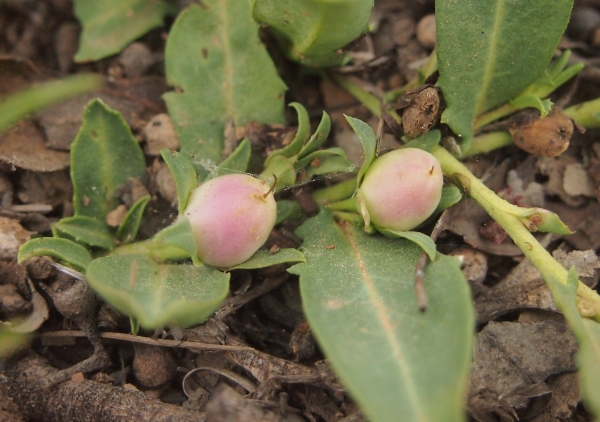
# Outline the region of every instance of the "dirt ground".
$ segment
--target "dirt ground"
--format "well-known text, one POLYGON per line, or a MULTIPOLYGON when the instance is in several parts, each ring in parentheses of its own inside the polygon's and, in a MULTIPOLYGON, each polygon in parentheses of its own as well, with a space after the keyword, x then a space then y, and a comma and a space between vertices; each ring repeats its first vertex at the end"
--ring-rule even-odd
MULTIPOLYGON (((21 315, 33 334, 29 342, 0 364, 0 421, 318 421, 356 422, 366 420, 327 367, 302 314, 297 279, 280 267, 232 273, 231 295, 213 317, 201 326, 184 329, 167 328, 131 335, 128 319, 95 297, 86 285, 57 270, 41 258, 16 265, 17 247, 34 234, 49 235, 52 222, 72 214, 68 151, 81 122, 82 108, 96 95, 121 112, 149 153, 146 124, 167 110, 160 96, 169 90, 164 77, 163 49, 170 23, 142 37, 135 46, 114 57, 83 65, 72 63, 80 29, 69 0, 6 0, 0 4, 0 97, 40 82, 84 71, 105 75, 108 84, 100 91, 47 109, 0 136, 0 320, 21 315), (86 338, 98 326, 99 335, 86 338)), ((575 362, 576 343, 556 309, 540 275, 494 222, 470 199, 451 209, 438 242, 442 252, 462 257, 464 272, 472 287, 478 320, 473 368, 466 408, 473 421, 591 421, 580 399, 575 362)), ((512 146, 467 161, 470 168, 494 190, 513 203, 544 207, 557 213, 576 234, 566 237, 547 235, 538 238, 565 266, 575 265, 586 284, 595 287, 598 281, 596 252, 600 247, 600 144, 597 131, 575 132, 566 153, 554 158, 532 156, 512 146)), ((433 1, 377 0, 373 15, 376 29, 355 47, 352 63, 341 70, 373 93, 385 92, 409 81, 435 45, 429 14, 434 12, 433 1)), ((321 80, 276 56, 277 65, 289 89, 286 100, 304 103, 316 125, 323 109, 332 117, 333 133, 328 142, 344 148, 351 160, 359 160, 361 152, 342 116, 348 114, 378 125, 366 108, 332 82, 321 80)), ((560 89, 552 99, 562 106, 600 97, 600 0, 577 1, 571 24, 559 47, 573 49, 573 61, 583 61, 588 65, 576 81, 560 89)), ((152 195, 141 235, 147 237, 173 220, 172 193, 160 173, 162 166, 157 157, 147 154, 150 183, 145 187, 152 195)), ((267 246, 298 247, 293 225, 282 225, 272 235, 267 246)), ((265 131, 257 130, 253 145, 265 144, 265 131)), ((385 135, 384 149, 397 145, 392 135, 385 135)))

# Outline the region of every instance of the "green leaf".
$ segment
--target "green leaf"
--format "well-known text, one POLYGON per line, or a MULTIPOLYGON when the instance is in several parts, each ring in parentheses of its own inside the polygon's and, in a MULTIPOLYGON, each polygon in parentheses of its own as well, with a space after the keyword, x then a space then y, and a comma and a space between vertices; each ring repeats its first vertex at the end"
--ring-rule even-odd
POLYGON ((165 246, 172 246, 184 251, 193 262, 197 266, 201 265, 201 261, 199 260, 196 242, 189 219, 186 217, 182 217, 174 223, 158 232, 151 240, 154 245, 153 249, 156 253, 155 258, 161 260, 160 249, 165 246))
POLYGON ((318 164, 314 163, 307 167, 306 168, 306 175, 308 180, 315 176, 330 174, 347 173, 352 173, 356 171, 357 167, 344 156, 332 155, 324 155, 318 162, 318 164))
POLYGON ((401 147, 402 148, 418 148, 430 152, 438 145, 441 139, 441 134, 438 129, 434 129, 412 140, 401 147))
POLYGON ((260 178, 266 180, 269 185, 272 185, 273 180, 272 176, 274 175, 278 178, 275 187, 276 190, 283 189, 294 185, 296 181, 297 172, 294 166, 295 162, 295 157, 287 157, 283 155, 278 155, 269 160, 268 166, 263 171, 260 178))
POLYGON ((0 133, 8 128, 13 124, 24 118, 29 114, 55 103, 59 102, 86 92, 100 88, 104 80, 100 75, 77 75, 59 80, 45 83, 41 85, 25 89, 4 99, 0 104, 0 133))
POLYGON ((329 115, 324 111, 320 122, 315 132, 301 150, 298 155, 300 159, 312 153, 322 146, 322 145, 326 140, 330 132, 331 126, 331 121, 329 115))
POLYGON ((299 153, 302 147, 310 135, 310 129, 311 131, 309 115, 302 104, 295 102, 293 102, 288 105, 296 110, 298 119, 298 128, 294 138, 288 145, 282 148, 272 151, 267 158, 264 165, 268 166, 274 157, 282 155, 286 157, 291 157, 299 153))
POLYGON ((577 339, 579 346, 577 357, 580 385, 586 405, 596 416, 600 416, 600 397, 598 393, 600 389, 600 326, 598 322, 582 318, 578 309, 576 301, 578 278, 575 269, 571 268, 568 274, 567 284, 562 283, 554 277, 545 278, 557 308, 563 313, 571 330, 577 339))
POLYGON ((285 248, 273 253, 267 250, 259 250, 248 260, 240 264, 230 268, 227 270, 244 269, 258 269, 268 267, 274 265, 286 263, 292 263, 305 262, 305 258, 303 253, 296 249, 290 248, 285 248))
POLYGON ((573 233, 562 221, 558 215, 550 211, 540 208, 522 208, 518 214, 516 214, 521 220, 530 230, 565 235, 569 235, 573 233))
POLYGON ((180 88, 181 93, 172 92, 163 95, 181 144, 181 152, 191 158, 199 175, 205 174, 201 160, 217 163, 222 159, 225 123, 231 117, 236 127, 240 127, 251 121, 262 123, 284 123, 283 108, 283 94, 286 88, 278 75, 274 65, 258 36, 259 25, 252 20, 249 0, 203 0, 202 7, 193 5, 179 15, 170 32, 165 48, 165 64, 168 84, 180 88))
POLYGON ((91 287, 108 302, 117 309, 138 320, 142 327, 150 329, 165 325, 185 327, 201 322, 216 310, 228 294, 229 288, 229 274, 204 266, 158 264, 145 255, 113 255, 94 260, 88 267, 85 275, 91 287))
POLYGON ((297 201, 293 200, 278 200, 277 203, 277 217, 275 225, 276 225, 288 219, 297 220, 301 218, 305 215, 304 212, 297 201))
POLYGON ((346 119, 356 134, 358 135, 362 145, 364 153, 363 162, 359 170, 357 177, 357 187, 361 184, 367 170, 376 157, 377 141, 376 135, 368 124, 358 119, 345 115, 346 119))
POLYGON ((436 0, 437 56, 440 75, 438 82, 448 107, 442 115, 442 123, 447 123, 462 139, 464 151, 468 150, 473 135, 472 124, 476 115, 480 114, 513 98, 543 75, 566 28, 573 2, 569 0, 532 0, 525 3, 519 0, 492 0, 488 1, 466 0, 458 3, 450 0, 436 0))
POLYGON ((436 246, 431 237, 419 232, 409 231, 401 231, 385 229, 380 229, 376 229, 381 233, 388 237, 395 238, 404 238, 413 242, 421 248, 429 256, 430 260, 435 261, 437 252, 436 246))
POLYGON ((442 187, 442 193, 440 201, 436 209, 432 215, 435 216, 452 206, 459 202, 463 197, 462 191, 458 187, 454 185, 442 187))
POLYGON ((296 169, 300 169, 305 167, 311 164, 315 160, 320 159, 325 157, 336 156, 345 158, 346 156, 345 152, 341 148, 335 147, 331 147, 331 148, 315 151, 299 159, 294 165, 296 169))
POLYGON ((172 175, 176 185, 178 201, 178 215, 181 215, 187 206, 187 203, 192 190, 196 188, 197 184, 197 175, 191 162, 182 154, 165 149, 161 151, 161 155, 165 161, 172 175))
POLYGON ((300 286, 303 306, 306 316, 323 352, 350 393, 362 408, 366 417, 373 422, 395 421, 464 421, 463 407, 470 362, 474 323, 474 312, 468 285, 455 259, 443 255, 426 267, 425 276, 428 304, 427 312, 419 312, 414 287, 414 268, 422 250, 410 241, 368 235, 349 222, 336 223, 325 210, 307 222, 296 233, 304 239, 303 249, 307 263, 293 266, 288 272, 300 275, 300 286))
POLYGON ((370 16, 370 11, 373 6, 373 0, 341 0, 337 1, 323 0, 253 0, 253 16, 257 21, 268 25, 269 30, 275 35, 288 57, 305 65, 322 67, 340 65, 344 59, 343 54, 338 50, 345 46, 356 38, 366 29, 370 16))
POLYGON ((136 239, 144 212, 148 202, 152 196, 146 195, 138 200, 133 205, 124 218, 117 230, 117 239, 122 243, 130 243, 136 239))
POLYGON ((68 266, 83 273, 92 260, 92 257, 89 251, 82 246, 70 240, 58 238, 47 238, 39 238, 30 240, 23 244, 19 250, 17 259, 19 263, 29 258, 36 256, 48 256, 54 258, 68 266))
POLYGON ((509 104, 516 110, 521 110, 527 108, 535 108, 540 111, 541 119, 547 116, 551 109, 553 104, 551 100, 547 99, 543 100, 538 96, 533 94, 522 94, 513 100, 509 104))
POLYGON ((246 173, 251 156, 251 146, 250 141, 246 138, 244 138, 233 152, 224 160, 218 165, 218 175, 246 173))
POLYGON ((118 53, 130 43, 154 28, 162 26, 164 17, 169 14, 174 14, 176 10, 173 6, 166 2, 159 0, 74 0, 75 14, 84 29, 80 36, 79 49, 75 56, 75 62, 95 61, 118 53))
POLYGON ((101 221, 105 221, 106 215, 118 205, 116 191, 128 182, 129 178, 143 178, 146 174, 146 165, 143 153, 138 143, 124 119, 119 113, 111 109, 98 98, 90 102, 84 111, 83 123, 71 148, 71 179, 74 187, 73 204, 76 215, 96 218, 101 221))
POLYGON ((92 217, 80 216, 74 216, 65 218, 52 225, 52 230, 55 236, 68 239, 84 245, 111 250, 115 244, 115 240, 113 235, 110 230, 109 226, 104 222, 92 217))

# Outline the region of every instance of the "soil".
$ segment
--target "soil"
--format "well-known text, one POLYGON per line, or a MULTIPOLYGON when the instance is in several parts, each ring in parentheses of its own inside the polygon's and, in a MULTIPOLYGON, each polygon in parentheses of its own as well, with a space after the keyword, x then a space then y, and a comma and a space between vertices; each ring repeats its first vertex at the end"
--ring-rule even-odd
MULTIPOLYGON (((81 123, 81 110, 90 99, 98 96, 123 114, 146 150, 150 184, 130 189, 146 189, 153 195, 141 235, 147 237, 174 219, 176 195, 155 152, 173 143, 173 136, 164 123, 166 108, 160 96, 167 90, 162 59, 170 22, 144 36, 122 54, 89 64, 73 63, 80 29, 69 0, 8 0, 0 3, 0 94, 2 98, 19 89, 75 73, 93 72, 106 76, 107 84, 101 91, 46 109, 0 136, 0 320, 23 316, 22 330, 33 335, 0 364, 0 421, 362 421, 366 420, 329 369, 302 314, 297 280, 280 266, 263 270, 233 272, 231 294, 214 316, 200 326, 184 329, 167 328, 131 335, 128 319, 97 298, 84 282, 57 270, 42 257, 16 265, 17 247, 33 235, 50 235, 51 223, 72 214, 72 189, 69 178, 69 148, 81 123), (150 132, 157 125, 166 133, 150 132)), ((471 284, 478 322, 472 373, 466 408, 472 421, 592 421, 581 400, 574 357, 578 347, 553 303, 541 277, 501 229, 471 200, 464 200, 448 213, 438 241, 440 251, 461 257, 465 275, 471 284)), ((600 247, 600 144, 594 129, 583 133, 562 120, 559 132, 574 131, 569 145, 560 145, 558 156, 542 157, 525 152, 539 153, 539 149, 508 147, 468 160, 468 165, 487 185, 515 204, 544 207, 558 213, 575 234, 569 237, 539 236, 540 241, 566 266, 576 265, 582 280, 594 288, 598 281, 596 252, 600 247)), ((373 11, 375 30, 352 47, 353 61, 340 70, 377 94, 399 87, 409 81, 434 47, 433 1, 380 0, 373 11)), ((351 160, 359 160, 361 152, 343 118, 343 113, 366 120, 377 129, 379 123, 362 105, 332 82, 302 72, 275 52, 277 64, 289 89, 285 102, 298 101, 306 106, 315 126, 324 109, 332 118, 333 134, 328 142, 344 148, 351 160)), ((588 66, 576 80, 558 91, 552 101, 563 106, 600 96, 600 0, 576 1, 572 22, 559 47, 573 49, 573 61, 584 61, 588 66)), ((416 120, 403 123, 415 133, 432 127, 440 105, 436 90, 428 85, 403 100, 398 109, 409 107, 416 120), (414 109, 416 97, 427 101, 414 109)), ((245 128, 255 145, 283 141, 286 129, 245 128)), ((293 226, 284 225, 274 232, 267 246, 299 247, 293 226)), ((392 134, 399 129, 385 119, 389 126, 380 148, 384 150, 399 145, 392 134)), ((297 199, 311 211, 310 183, 297 190, 297 199)), ((276 51, 267 35, 264 43, 276 51)))

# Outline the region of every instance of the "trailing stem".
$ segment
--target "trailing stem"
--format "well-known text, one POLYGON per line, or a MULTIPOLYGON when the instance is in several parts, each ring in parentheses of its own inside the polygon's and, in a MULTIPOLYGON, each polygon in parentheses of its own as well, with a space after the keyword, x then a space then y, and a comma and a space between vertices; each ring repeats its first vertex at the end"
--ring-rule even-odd
MULTIPOLYGON (((499 197, 476 177, 459 161, 446 150, 440 147, 436 147, 432 154, 440 161, 444 173, 463 184, 469 195, 479 203, 494 220, 498 222, 515 243, 524 253, 546 280, 552 277, 567 285, 568 271, 550 255, 548 251, 543 247, 531 233, 529 228, 524 222, 522 208, 513 205, 499 197)), ((577 303, 581 316, 590 317, 600 321, 600 295, 579 280, 577 291, 577 303)), ((555 304, 562 302, 555 299, 555 304)))

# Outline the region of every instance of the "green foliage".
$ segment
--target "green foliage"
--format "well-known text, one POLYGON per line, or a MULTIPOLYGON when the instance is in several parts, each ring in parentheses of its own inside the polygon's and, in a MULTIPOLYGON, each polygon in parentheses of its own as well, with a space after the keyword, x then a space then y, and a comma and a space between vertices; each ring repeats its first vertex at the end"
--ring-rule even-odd
POLYGON ((240 143, 234 151, 218 165, 218 174, 219 176, 228 174, 245 173, 247 170, 251 156, 251 145, 249 140, 245 137, 240 143))
POLYGON ((374 0, 253 0, 253 16, 258 22, 268 25, 269 30, 276 36, 289 58, 308 66, 321 67, 340 65, 344 61, 344 56, 340 49, 348 44, 360 35, 367 27, 374 0))
POLYGON ((229 290, 229 274, 204 266, 159 264, 144 255, 134 255, 122 254, 95 259, 88 267, 85 275, 92 288, 117 309, 136 319, 142 327, 151 328, 166 325, 174 325, 184 327, 201 322, 217 309, 225 298, 229 290))
POLYGON ((21 119, 25 118, 29 114, 55 103, 98 88, 103 84, 103 78, 97 75, 78 75, 63 79, 46 83, 32 88, 28 88, 22 91, 12 95, 0 102, 0 132, 2 132, 21 119))
POLYGON ((414 289, 414 269, 421 250, 409 241, 367 235, 351 223, 334 221, 327 211, 321 211, 318 216, 307 221, 296 233, 304 239, 303 248, 307 263, 294 266, 288 271, 299 275, 304 310, 315 336, 329 361, 369 419, 375 422, 404 420, 418 421, 459 421, 464 419, 462 407, 470 361, 474 322, 474 313, 468 286, 455 259, 442 256, 426 268, 425 281, 429 304, 426 313, 419 312, 414 289))
POLYGON ((447 107, 442 116, 442 122, 447 123, 462 139, 463 150, 468 150, 473 136, 473 122, 476 116, 514 98, 543 75, 566 27, 572 6, 572 0, 535 0, 524 3, 518 0, 496 0, 485 2, 470 0, 458 3, 450 0, 436 0, 437 41, 437 57, 440 74, 438 85, 442 90, 447 107))
POLYGON ((79 49, 75 56, 75 61, 80 62, 95 61, 118 53, 130 43, 152 29, 162 25, 164 17, 175 12, 175 8, 167 2, 162 0, 74 0, 75 13, 83 28, 80 38, 80 44, 79 49))
POLYGON ((377 139, 371 127, 366 123, 358 119, 348 116, 344 116, 354 131, 358 136, 362 144, 364 153, 363 158, 363 162, 357 174, 357 186, 361 184, 365 174, 369 167, 376 158, 377 139))
POLYGON ((90 102, 84 112, 83 124, 71 148, 71 179, 74 187, 73 204, 76 216, 85 216, 95 218, 104 223, 107 214, 115 208, 118 204, 116 196, 117 190, 125 185, 131 177, 140 179, 146 175, 146 166, 143 153, 137 141, 132 134, 129 127, 121 115, 104 104, 99 98, 90 102))
POLYGON ((178 204, 178 214, 181 215, 187 206, 190 194, 197 184, 197 176, 193 166, 189 160, 184 155, 177 152, 172 152, 166 149, 161 151, 161 155, 168 167, 172 175, 176 185, 178 204))
POLYGON ((135 240, 141 224, 141 220, 146 207, 150 199, 150 195, 146 195, 134 203, 127 213, 124 219, 119 226, 116 233, 116 237, 120 243, 129 243, 135 240))
POLYGON ((222 156, 225 122, 231 118, 237 127, 252 121, 263 123, 283 123, 283 94, 286 89, 258 36, 258 24, 252 21, 249 0, 205 0, 202 7, 194 5, 180 14, 172 28, 167 41, 165 53, 167 82, 183 91, 167 93, 164 97, 181 144, 181 152, 191 159, 198 173, 202 176, 206 174, 202 161, 217 163, 222 160, 222 156))
POLYGON ((227 270, 242 269, 258 269, 285 263, 292 263, 305 262, 304 254, 296 249, 290 248, 284 248, 286 249, 281 249, 275 252, 271 252, 266 250, 259 250, 248 260, 240 264, 230 268, 227 270))
POLYGON ((29 258, 37 256, 49 256, 80 272, 84 272, 93 259, 89 251, 84 247, 70 240, 59 238, 38 238, 30 240, 23 244, 19 250, 17 258, 19 263, 29 258))
POLYGON ((113 235, 110 229, 106 223, 96 218, 78 215, 64 218, 52 226, 54 236, 68 239, 87 246, 100 248, 108 250, 112 249, 115 243, 113 235))

